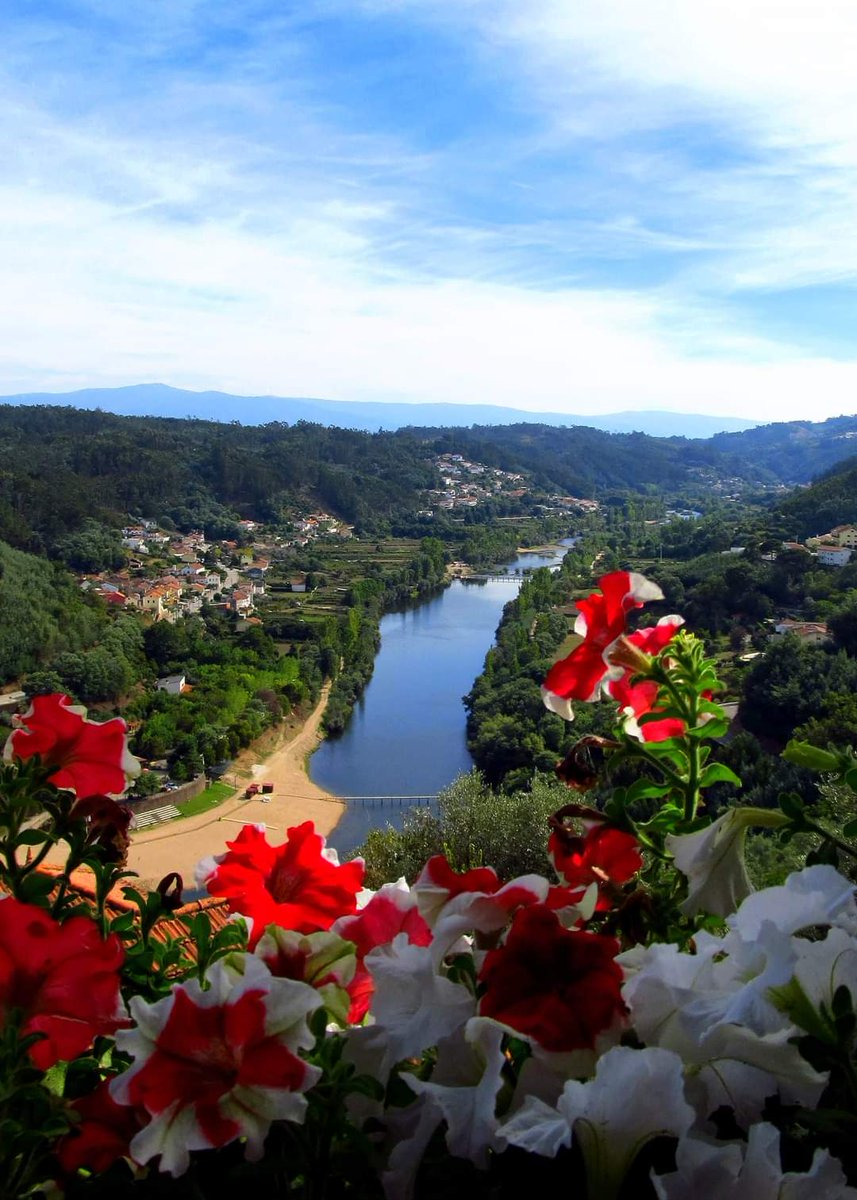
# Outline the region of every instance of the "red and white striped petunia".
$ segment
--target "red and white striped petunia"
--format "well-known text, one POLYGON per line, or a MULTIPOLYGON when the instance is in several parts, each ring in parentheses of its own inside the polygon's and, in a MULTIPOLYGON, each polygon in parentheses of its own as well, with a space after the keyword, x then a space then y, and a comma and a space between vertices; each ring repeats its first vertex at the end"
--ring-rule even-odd
POLYGON ((208 991, 195 980, 176 985, 170 995, 152 1004, 133 996, 130 1007, 135 1027, 118 1035, 116 1044, 133 1058, 133 1066, 110 1082, 110 1095, 118 1102, 146 1112, 151 1119, 130 1142, 130 1156, 141 1165, 160 1155, 160 1171, 176 1176, 188 1170, 190 1151, 220 1147, 240 1137, 246 1138, 246 1156, 254 1162, 262 1157, 264 1142, 273 1120, 303 1121, 307 1105, 303 1093, 315 1084, 322 1072, 298 1056, 315 1043, 306 1019, 323 1001, 316 989, 295 980, 274 978, 260 958, 245 954, 216 962, 207 973, 208 991))
POLYGON ((552 665, 541 688, 545 706, 567 720, 573 720, 572 699, 588 702, 597 699, 605 681, 622 676, 622 670, 609 662, 609 651, 619 638, 626 633, 628 614, 648 601, 663 599, 663 594, 657 585, 643 576, 634 572, 618 571, 604 576, 599 580, 600 594, 595 593, 575 604, 579 611, 574 631, 584 639, 570 654, 552 665))

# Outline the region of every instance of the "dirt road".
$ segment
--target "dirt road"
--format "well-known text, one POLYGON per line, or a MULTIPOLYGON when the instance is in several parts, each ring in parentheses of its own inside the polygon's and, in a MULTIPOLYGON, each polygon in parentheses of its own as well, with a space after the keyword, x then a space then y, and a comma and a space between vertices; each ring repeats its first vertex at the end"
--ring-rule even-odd
MULTIPOLYGON (((311 819, 320 833, 329 834, 346 806, 309 780, 306 770, 306 758, 320 739, 319 727, 330 689, 326 684, 317 706, 299 731, 262 761, 256 761, 252 750, 242 752, 235 765, 240 787, 239 793, 212 812, 172 822, 135 834, 131 847, 128 866, 150 884, 155 884, 172 870, 181 873, 187 888, 193 887, 193 868, 201 858, 226 851, 226 841, 235 837, 244 823, 264 823, 268 828, 268 840, 276 844, 283 841, 286 828, 311 819), (272 782, 275 788, 269 797, 242 798, 245 782, 272 782)), ((227 778, 232 782, 232 771, 227 778)))

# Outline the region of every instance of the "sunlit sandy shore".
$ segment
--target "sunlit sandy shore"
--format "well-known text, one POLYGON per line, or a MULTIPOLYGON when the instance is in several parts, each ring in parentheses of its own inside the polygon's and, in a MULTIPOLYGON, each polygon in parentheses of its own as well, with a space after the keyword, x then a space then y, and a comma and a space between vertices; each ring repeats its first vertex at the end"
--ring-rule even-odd
MULTIPOLYGON (((268 828, 269 840, 275 843, 283 842, 285 828, 310 820, 314 821, 317 830, 325 835, 332 831, 346 806, 310 780, 306 770, 307 757, 320 740, 320 724, 330 688, 327 684, 315 709, 297 734, 262 760, 257 761, 258 752, 244 751, 234 765, 240 791, 214 811, 145 830, 134 836, 127 866, 149 884, 155 884, 171 871, 179 871, 187 888, 192 888, 194 867, 201 857, 224 852, 226 841, 235 837, 243 823, 264 823, 268 828), (253 780, 273 782, 275 788, 270 796, 243 800, 244 787, 253 780)), ((226 779, 231 783, 234 775, 231 771, 226 779)))

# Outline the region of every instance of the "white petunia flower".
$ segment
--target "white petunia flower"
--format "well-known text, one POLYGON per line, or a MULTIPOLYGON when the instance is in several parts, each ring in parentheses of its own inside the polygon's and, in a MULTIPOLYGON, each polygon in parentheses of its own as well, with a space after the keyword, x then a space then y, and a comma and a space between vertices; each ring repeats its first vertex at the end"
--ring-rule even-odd
POLYGON ((764 889, 745 899, 736 913, 729 918, 728 926, 745 941, 753 941, 758 935, 764 921, 771 921, 782 933, 792 934, 807 927, 817 925, 836 925, 853 934, 857 932, 857 907, 854 900, 855 885, 840 874, 832 866, 819 864, 791 874, 783 885, 764 889))
POLYGON ((666 839, 666 848, 673 854, 676 867, 688 877, 688 896, 681 906, 682 913, 693 914, 702 911, 722 916, 730 915, 753 890, 747 875, 744 859, 744 844, 747 831, 751 826, 774 827, 788 823, 788 818, 778 811, 748 807, 729 810, 707 827, 689 834, 669 835, 666 839))
POLYGON ((476 1000, 467 988, 448 979, 436 970, 430 948, 411 944, 406 934, 398 934, 391 943, 371 951, 363 961, 373 977, 375 988, 371 1011, 375 1024, 349 1029, 345 1035, 348 1043, 346 1054, 359 1068, 373 1074, 384 1083, 394 1065, 402 1059, 418 1055, 440 1039, 454 1034, 475 1014, 476 1000))
POLYGON ((446 1142, 450 1153, 457 1157, 469 1159, 481 1168, 487 1165, 489 1149, 494 1145, 497 1120, 495 1113, 497 1097, 501 1087, 505 1057, 501 1048, 505 1028, 489 1018, 475 1017, 468 1022, 464 1029, 439 1044, 437 1064, 429 1081, 406 1077, 407 1085, 419 1095, 426 1096, 435 1108, 438 1122, 445 1119, 447 1126, 446 1142))
POLYGON ((780 1161, 779 1132, 773 1125, 762 1123, 752 1126, 747 1142, 716 1143, 702 1138, 689 1137, 680 1141, 676 1154, 676 1172, 651 1178, 659 1200, 685 1200, 689 1197, 698 1197, 702 1200, 857 1200, 857 1190, 848 1186, 840 1163, 824 1150, 817 1149, 809 1173, 783 1173, 780 1161))
POLYGON ((636 1050, 619 1046, 607 1052, 598 1062, 595 1078, 583 1083, 568 1080, 555 1110, 537 1098, 528 1101, 497 1133, 505 1142, 542 1155, 554 1156, 561 1147, 577 1143, 584 1159, 588 1194, 601 1200, 614 1200, 639 1151, 652 1139, 662 1136, 682 1137, 692 1126, 696 1114, 685 1098, 681 1059, 671 1052, 654 1048, 636 1050))

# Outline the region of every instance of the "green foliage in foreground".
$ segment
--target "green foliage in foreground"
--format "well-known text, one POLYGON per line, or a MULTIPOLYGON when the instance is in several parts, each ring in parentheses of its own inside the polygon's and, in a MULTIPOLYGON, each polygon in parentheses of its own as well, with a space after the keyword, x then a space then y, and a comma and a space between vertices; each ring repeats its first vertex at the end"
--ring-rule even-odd
POLYGON ((443 853, 457 872, 490 864, 504 881, 527 873, 553 874, 546 852, 548 817, 569 801, 567 788, 548 776, 538 775, 529 792, 495 793, 476 770, 460 777, 440 794, 438 813, 421 807, 406 816, 402 831, 389 827, 371 832, 358 852, 366 861, 365 887, 374 888, 403 875, 411 883, 430 856, 443 853))
MULTIPOLYGON (((809 865, 809 860, 815 861, 825 839, 815 832, 799 833, 786 842, 763 831, 748 834, 746 846, 746 859, 748 871, 754 887, 759 889, 782 884, 788 875, 809 865)), ((828 782, 820 785, 812 809, 812 818, 822 827, 836 833, 844 828, 857 817, 857 798, 850 788, 840 783, 828 782)), ((829 856, 829 860, 839 871, 857 882, 857 864, 848 855, 829 856)))

